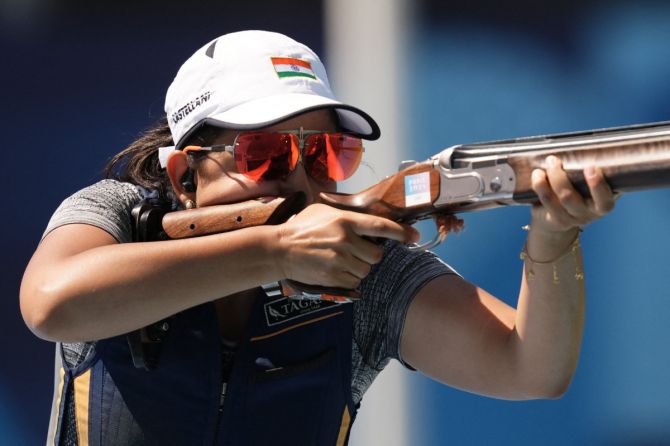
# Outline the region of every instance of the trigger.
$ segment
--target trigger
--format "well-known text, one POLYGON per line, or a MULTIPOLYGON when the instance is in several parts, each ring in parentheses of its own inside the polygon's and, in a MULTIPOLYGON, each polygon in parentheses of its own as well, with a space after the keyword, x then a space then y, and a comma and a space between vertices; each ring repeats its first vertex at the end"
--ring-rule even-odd
POLYGON ((409 247, 409 251, 422 251, 434 248, 442 243, 450 232, 458 233, 464 228, 464 221, 452 214, 437 214, 434 218, 437 228, 437 233, 433 239, 425 243, 414 245, 409 247))

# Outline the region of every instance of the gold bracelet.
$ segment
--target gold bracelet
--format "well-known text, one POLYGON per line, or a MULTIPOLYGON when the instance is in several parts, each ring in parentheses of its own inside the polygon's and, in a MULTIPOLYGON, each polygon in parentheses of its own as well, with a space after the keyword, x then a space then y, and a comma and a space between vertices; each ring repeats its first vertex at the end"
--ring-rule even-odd
POLYGON ((540 262, 533 259, 527 252, 527 242, 525 243, 520 255, 521 259, 528 263, 528 280, 530 281, 534 279, 535 273, 532 267, 536 264, 541 265, 552 265, 553 277, 553 284, 559 284, 560 280, 556 263, 571 253, 572 254, 576 263, 574 278, 579 281, 584 280, 584 274, 579 264, 577 254, 581 246, 580 244, 579 235, 580 231, 565 251, 553 260, 540 262))

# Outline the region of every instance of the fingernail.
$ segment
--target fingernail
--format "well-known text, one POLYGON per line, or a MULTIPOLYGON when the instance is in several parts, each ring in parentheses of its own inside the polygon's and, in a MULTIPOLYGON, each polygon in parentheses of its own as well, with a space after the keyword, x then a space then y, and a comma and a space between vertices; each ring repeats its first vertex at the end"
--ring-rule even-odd
POLYGON ((595 166, 589 166, 585 168, 585 175, 588 177, 595 177, 596 175, 596 171, 595 166))
POLYGON ((539 181, 542 179, 543 175, 543 171, 539 169, 536 169, 532 171, 532 180, 535 181, 539 181))
POLYGON ((559 161, 559 160, 556 156, 552 155, 551 155, 546 158, 546 160, 547 164, 551 167, 554 167, 558 165, 559 161))

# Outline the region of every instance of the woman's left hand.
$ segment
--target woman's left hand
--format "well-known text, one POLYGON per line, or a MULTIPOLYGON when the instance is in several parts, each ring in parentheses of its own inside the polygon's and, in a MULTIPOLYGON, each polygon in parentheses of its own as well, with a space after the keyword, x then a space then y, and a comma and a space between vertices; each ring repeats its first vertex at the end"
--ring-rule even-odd
POLYGON ((585 168, 583 173, 589 188, 591 198, 584 197, 574 188, 562 166, 560 159, 552 155, 547 158, 548 169, 535 169, 532 173, 532 188, 539 197, 540 203, 532 208, 532 227, 534 231, 549 233, 559 233, 583 226, 606 215, 614 208, 615 198, 603 175, 602 170, 593 166, 585 168))

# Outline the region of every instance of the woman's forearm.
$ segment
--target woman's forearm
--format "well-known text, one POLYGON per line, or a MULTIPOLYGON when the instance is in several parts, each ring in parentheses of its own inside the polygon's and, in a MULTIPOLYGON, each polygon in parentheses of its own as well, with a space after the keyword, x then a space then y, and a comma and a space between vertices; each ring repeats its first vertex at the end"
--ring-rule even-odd
POLYGON ((578 243, 578 229, 574 228, 565 232, 553 234, 539 233, 532 229, 529 231, 521 286, 512 341, 515 353, 523 372, 521 378, 529 388, 548 396, 559 396, 567 389, 577 365, 583 330, 584 318, 585 291, 582 270, 582 258, 578 243))
POLYGON ((383 248, 371 242, 365 237, 382 237, 404 242, 416 241, 418 234, 411 228, 380 217, 335 209, 324 205, 313 204, 282 225, 249 227, 227 233, 187 239, 145 243, 119 244, 103 230, 87 225, 70 225, 57 228, 43 240, 26 271, 21 292, 21 309, 27 323, 39 336, 54 340, 93 340, 128 332, 188 308, 264 284, 286 278, 309 284, 352 289, 357 287, 383 255, 383 248))
POLYGON ((40 259, 31 261, 24 277, 21 293, 21 306, 24 317, 33 331, 43 338, 61 341, 90 341, 128 332, 193 306, 276 280, 281 278, 269 247, 274 234, 271 227, 258 227, 198 238, 136 244, 111 244, 92 248, 58 260, 40 259))

